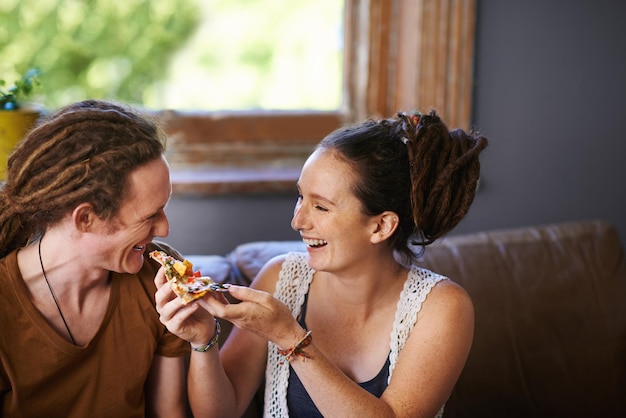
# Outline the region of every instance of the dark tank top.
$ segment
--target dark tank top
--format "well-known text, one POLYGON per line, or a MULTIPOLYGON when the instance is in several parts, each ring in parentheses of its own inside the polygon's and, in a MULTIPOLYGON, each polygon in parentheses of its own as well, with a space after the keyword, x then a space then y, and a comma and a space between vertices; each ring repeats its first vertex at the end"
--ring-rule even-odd
MULTIPOLYGON (((290 368, 287 392, 287 404, 290 418, 304 418, 323 417, 307 393, 296 373, 290 368)), ((380 397, 386 388, 389 375, 390 360, 388 355, 386 361, 376 377, 366 382, 358 383, 362 388, 377 397, 380 397)), ((303 328, 307 330, 305 319, 308 297, 308 292, 302 307, 301 315, 298 321, 303 328)))

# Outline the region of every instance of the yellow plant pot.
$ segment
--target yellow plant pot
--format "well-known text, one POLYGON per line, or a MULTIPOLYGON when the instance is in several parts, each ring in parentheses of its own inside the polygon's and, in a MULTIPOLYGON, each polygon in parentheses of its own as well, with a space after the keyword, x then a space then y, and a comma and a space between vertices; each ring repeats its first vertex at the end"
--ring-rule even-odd
POLYGON ((40 111, 25 109, 10 111, 0 111, 0 179, 5 179, 8 158, 11 153, 19 142, 34 125, 37 119, 40 115, 40 111))

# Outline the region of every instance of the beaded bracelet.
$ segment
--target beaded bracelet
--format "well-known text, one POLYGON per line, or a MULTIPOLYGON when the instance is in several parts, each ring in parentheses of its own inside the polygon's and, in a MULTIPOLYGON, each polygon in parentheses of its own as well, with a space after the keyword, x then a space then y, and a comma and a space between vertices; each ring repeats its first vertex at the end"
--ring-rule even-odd
MULTIPOLYGON (((312 338, 312 331, 308 330, 305 335, 293 348, 284 350, 278 350, 279 354, 285 357, 285 361, 290 361, 290 360, 296 356, 300 356, 304 359, 312 357, 303 350, 306 347, 311 344, 312 338)), ((284 361, 281 361, 279 363, 283 365, 284 361)))
POLYGON ((221 328, 219 323, 217 319, 215 318, 214 318, 216 329, 215 334, 209 343, 205 345, 197 347, 192 347, 192 350, 198 352, 205 352, 211 349, 211 348, 217 344, 221 332, 221 328))

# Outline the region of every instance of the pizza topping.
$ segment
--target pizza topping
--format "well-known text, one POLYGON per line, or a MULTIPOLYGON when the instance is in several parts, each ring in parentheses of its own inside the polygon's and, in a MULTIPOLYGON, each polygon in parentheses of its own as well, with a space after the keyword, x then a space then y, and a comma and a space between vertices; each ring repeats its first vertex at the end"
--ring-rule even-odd
POLYGON ((211 278, 206 276, 202 276, 199 271, 194 272, 192 263, 188 260, 180 261, 162 251, 155 250, 150 253, 150 257, 160 263, 163 267, 169 283, 174 292, 183 299, 183 303, 187 303, 203 296, 210 291, 219 291, 224 292, 228 290, 229 285, 217 283, 211 278))

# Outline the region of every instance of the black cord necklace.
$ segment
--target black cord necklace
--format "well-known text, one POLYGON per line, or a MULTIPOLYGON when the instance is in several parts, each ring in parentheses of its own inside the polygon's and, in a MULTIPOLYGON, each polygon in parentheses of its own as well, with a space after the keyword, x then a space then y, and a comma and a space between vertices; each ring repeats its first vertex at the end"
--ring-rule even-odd
POLYGON ((58 311, 67 331, 72 343, 76 346, 76 343, 68 325, 65 319, 61 309, 57 301, 57 299, 53 290, 46 275, 42 260, 41 251, 41 245, 42 237, 39 241, 38 246, 38 251, 40 264, 43 275, 51 294, 58 311))

